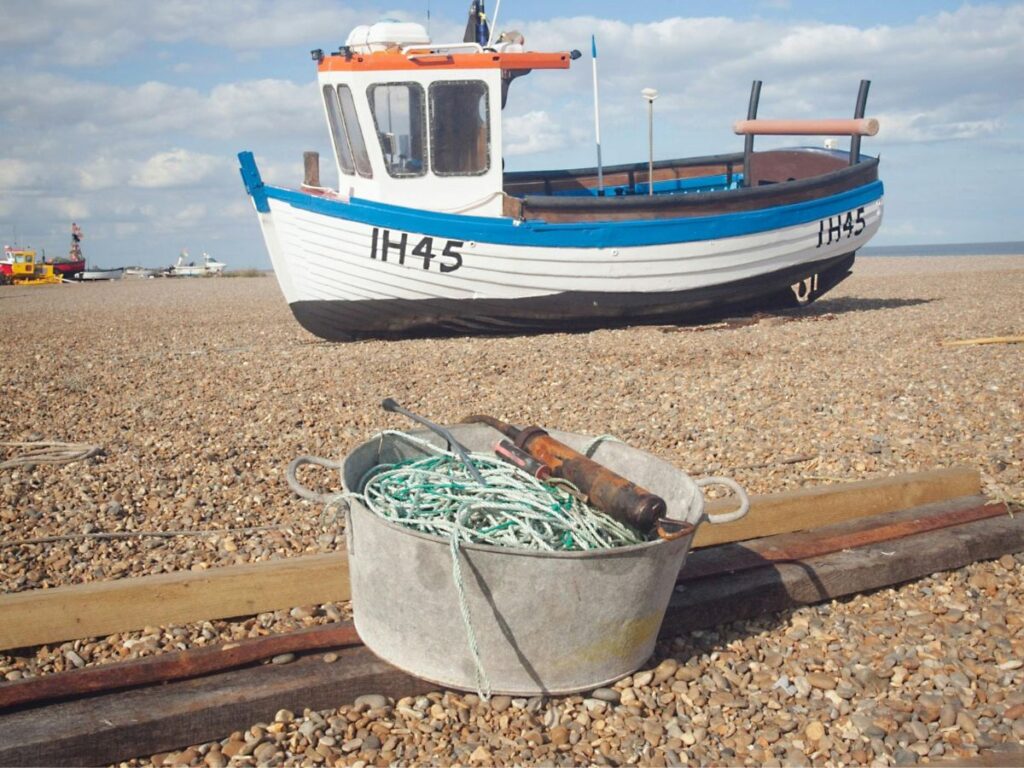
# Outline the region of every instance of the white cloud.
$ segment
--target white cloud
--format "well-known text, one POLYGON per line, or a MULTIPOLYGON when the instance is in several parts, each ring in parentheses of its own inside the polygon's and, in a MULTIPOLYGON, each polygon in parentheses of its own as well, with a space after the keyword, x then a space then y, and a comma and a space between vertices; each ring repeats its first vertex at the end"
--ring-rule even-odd
POLYGON ((77 220, 86 219, 90 214, 90 208, 87 203, 78 198, 57 195, 42 200, 38 203, 41 208, 60 218, 69 220, 77 220))
MULTIPOLYGON (((97 0, 4 0, 5 23, 0 26, 0 45, 25 47, 36 63, 57 61, 78 66, 97 66, 111 63, 130 53, 143 50, 147 43, 170 44, 192 41, 239 50, 305 45, 316 47, 327 35, 329 44, 340 44, 351 28, 381 15, 372 2, 364 2, 362 8, 337 4, 312 5, 305 0, 248 0, 239 3, 201 2, 194 0, 138 0, 128 3, 97 0)), ((401 19, 421 18, 422 14, 397 10, 386 13, 390 17, 401 19)))
POLYGON ((1001 134, 1002 121, 998 119, 983 119, 963 121, 950 120, 940 109, 929 112, 907 113, 884 113, 877 115, 884 130, 883 136, 887 144, 981 139, 1001 134))
POLYGON ((198 203, 194 203, 186 206, 174 212, 172 218, 177 226, 192 227, 199 223, 206 215, 207 211, 206 206, 198 203))
POLYGON ((567 132, 557 124, 546 111, 532 111, 525 114, 511 117, 505 120, 503 125, 504 137, 504 155, 513 156, 560 149, 567 145, 567 132))
POLYGON ((125 171, 124 163, 120 160, 108 155, 100 155, 92 158, 84 162, 78 169, 78 178, 80 187, 86 191, 109 189, 118 186, 126 181, 127 175, 125 171))
POLYGON ((132 186, 147 189, 196 186, 215 172, 224 168, 225 162, 220 158, 180 149, 174 149, 169 151, 158 153, 149 158, 131 175, 130 182, 132 186))
POLYGON ((32 186, 38 182, 39 173, 38 165, 19 158, 0 158, 0 189, 12 190, 32 186))

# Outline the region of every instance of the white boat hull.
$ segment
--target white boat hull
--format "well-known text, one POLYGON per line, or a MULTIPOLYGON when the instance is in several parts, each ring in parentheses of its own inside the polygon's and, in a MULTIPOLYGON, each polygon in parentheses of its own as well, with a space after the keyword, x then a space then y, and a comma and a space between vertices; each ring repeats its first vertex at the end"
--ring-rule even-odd
POLYGON ((396 230, 322 214, 271 197, 268 211, 259 214, 265 240, 283 292, 298 320, 310 331, 328 339, 415 333, 584 327, 619 322, 665 321, 773 294, 808 277, 841 267, 841 279, 847 274, 852 254, 872 237, 882 223, 882 197, 832 216, 844 219, 847 213, 864 223, 829 244, 818 239, 823 228, 819 220, 743 235, 707 240, 627 247, 551 248, 493 243, 433 236, 428 232, 396 230), (458 257, 443 255, 446 247, 458 257), (429 247, 418 247, 429 237, 429 247))
POLYGON ((114 269, 86 269, 76 274, 73 278, 80 281, 99 281, 118 280, 123 277, 124 271, 121 267, 114 269))

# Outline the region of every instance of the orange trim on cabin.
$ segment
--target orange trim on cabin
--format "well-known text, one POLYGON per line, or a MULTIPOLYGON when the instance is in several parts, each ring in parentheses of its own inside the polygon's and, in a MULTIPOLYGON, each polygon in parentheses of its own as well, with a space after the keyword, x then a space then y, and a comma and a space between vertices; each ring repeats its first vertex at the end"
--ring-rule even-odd
POLYGON ((510 53, 435 53, 425 49, 421 52, 412 51, 405 53, 385 51, 366 54, 353 54, 347 58, 343 55, 327 55, 318 65, 319 72, 338 71, 376 71, 444 69, 490 69, 499 68, 505 70, 540 69, 568 69, 570 65, 570 53, 542 53, 532 52, 510 53))

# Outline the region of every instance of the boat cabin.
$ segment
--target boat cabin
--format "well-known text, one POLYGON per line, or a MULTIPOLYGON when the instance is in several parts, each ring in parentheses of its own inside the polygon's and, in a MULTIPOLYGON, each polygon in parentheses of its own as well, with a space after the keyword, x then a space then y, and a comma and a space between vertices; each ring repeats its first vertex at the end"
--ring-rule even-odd
POLYGON ((502 216, 503 189, 502 128, 500 116, 511 80, 534 69, 568 69, 572 54, 524 52, 521 41, 500 40, 487 49, 476 43, 433 45, 421 24, 383 22, 355 28, 340 51, 326 56, 314 50, 325 113, 333 141, 341 195, 442 212, 487 216, 502 216))

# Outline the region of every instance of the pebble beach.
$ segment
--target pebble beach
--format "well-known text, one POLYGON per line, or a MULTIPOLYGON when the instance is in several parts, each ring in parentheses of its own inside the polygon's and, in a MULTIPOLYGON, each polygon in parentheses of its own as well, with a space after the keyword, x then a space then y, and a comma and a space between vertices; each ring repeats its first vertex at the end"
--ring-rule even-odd
MULTIPOLYGON (((1024 344, 943 345, 952 341, 1024 334, 1024 255, 1020 256, 858 258, 852 277, 802 311, 691 326, 650 326, 570 334, 326 343, 305 332, 293 318, 272 276, 184 280, 129 280, 100 284, 0 288, 0 320, 8 330, 0 343, 0 442, 59 441, 97 446, 100 455, 70 464, 25 464, 0 470, 0 592, 5 593, 337 551, 345 533, 317 504, 296 497, 285 482, 285 468, 300 453, 338 459, 382 429, 408 429, 411 423, 380 408, 385 396, 442 424, 483 412, 511 422, 615 437, 658 455, 693 475, 728 475, 756 494, 954 466, 978 469, 986 494, 1024 513, 1024 344)), ((278 712, 274 720, 166 755, 138 755, 137 765, 413 764, 870 765, 954 764, 993 750, 1010 764, 1024 759, 1024 554, 1015 554, 863 595, 663 640, 647 666, 612 686, 583 696, 481 701, 474 695, 447 691, 396 701, 372 695, 327 711, 278 712)), ((348 603, 304 606, 239 619, 160 627, 0 653, 0 678, 14 680, 350 618, 348 603)), ((324 491, 339 490, 338 476, 310 468, 301 480, 324 491)), ((0 463, 24 449, 0 445, 0 463)))

